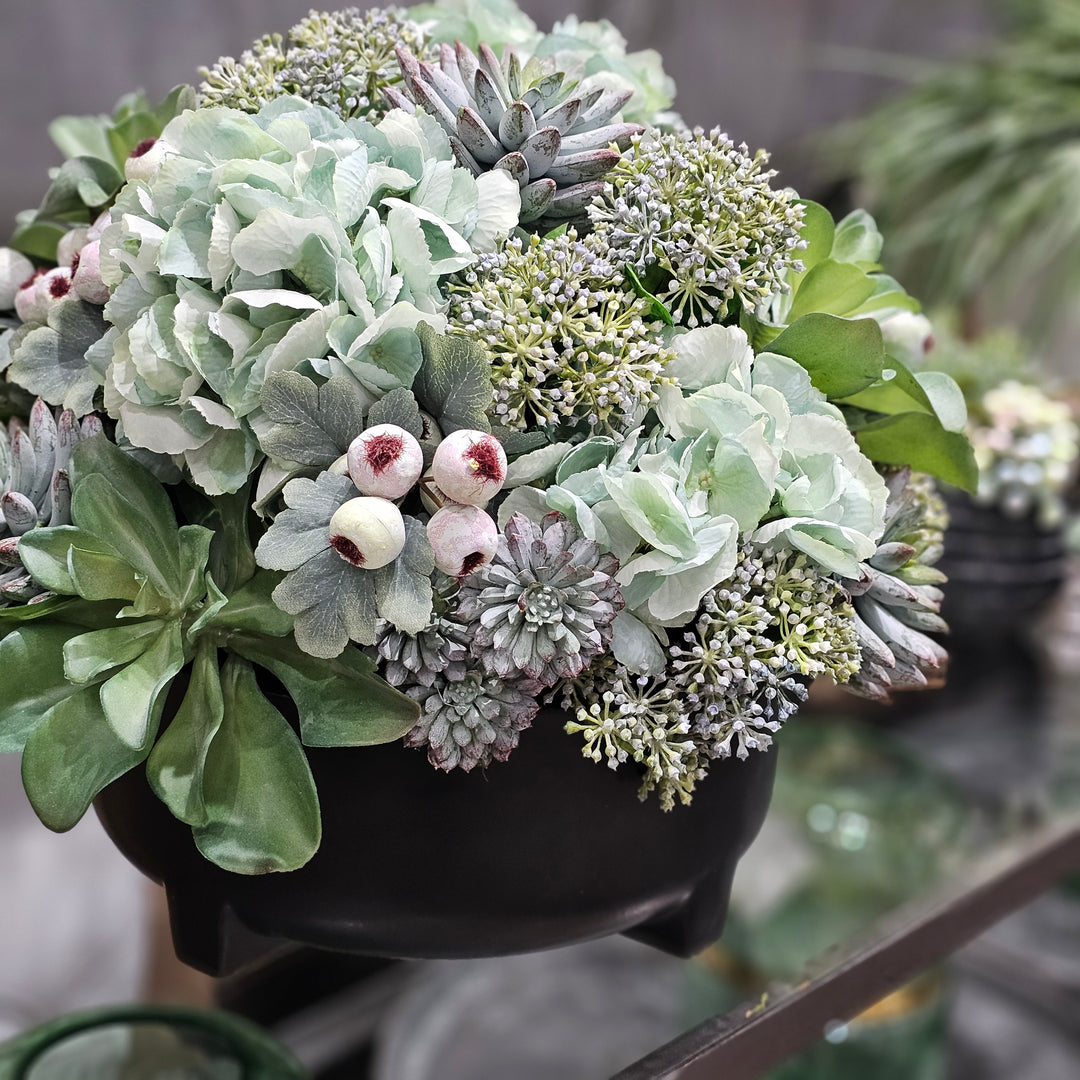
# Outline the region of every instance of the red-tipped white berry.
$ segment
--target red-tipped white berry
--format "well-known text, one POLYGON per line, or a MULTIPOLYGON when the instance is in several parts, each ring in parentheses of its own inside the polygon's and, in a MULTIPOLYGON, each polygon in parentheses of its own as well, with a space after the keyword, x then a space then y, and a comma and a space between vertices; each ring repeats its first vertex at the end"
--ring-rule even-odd
POLYGON ((70 230, 61 237, 57 245, 57 262, 59 267, 71 267, 77 254, 87 242, 88 227, 78 227, 70 230))
POLYGON ((14 301, 15 310, 19 319, 28 324, 40 324, 45 322, 48 308, 47 302, 38 295, 38 284, 44 278, 47 271, 39 270, 21 284, 16 293, 14 301))
POLYGON ((72 282, 74 290, 80 299, 88 303, 100 306, 108 302, 110 295, 109 288, 102 281, 100 269, 100 242, 95 240, 86 244, 79 253, 74 268, 72 282))
POLYGON ((88 229, 86 238, 87 242, 92 242, 100 239, 105 229, 111 222, 111 215, 110 211, 106 210, 99 215, 88 229))
POLYGON ((139 143, 133 150, 125 163, 125 178, 129 181, 141 180, 146 181, 152 180, 167 156, 168 146, 160 139, 146 139, 139 143))
POLYGON ((330 522, 330 544, 344 560, 357 567, 374 570, 392 563, 404 548, 406 536, 403 517, 397 507, 386 499, 371 497, 359 497, 346 501, 333 515, 330 522))
POLYGON ((507 460, 503 447, 494 436, 480 431, 464 429, 446 435, 436 448, 432 463, 431 472, 435 483, 446 496, 458 503, 478 506, 487 503, 502 487, 506 479, 507 460))
POLYGON ((327 467, 327 471, 335 475, 344 476, 348 476, 348 458, 347 454, 343 454, 327 467))
POLYGON ((357 488, 364 494, 389 499, 401 498, 415 486, 423 470, 423 453, 418 441, 405 429, 393 424, 372 426, 351 442, 348 452, 348 472, 357 488))
POLYGON ((489 514, 478 506, 450 503, 435 513, 427 524, 427 534, 437 568, 450 576, 461 577, 490 562, 498 550, 499 536, 496 524, 489 514))
POLYGON ((35 274, 35 267, 25 256, 11 248, 0 247, 0 311, 10 311, 14 309, 16 295, 20 287, 35 274))

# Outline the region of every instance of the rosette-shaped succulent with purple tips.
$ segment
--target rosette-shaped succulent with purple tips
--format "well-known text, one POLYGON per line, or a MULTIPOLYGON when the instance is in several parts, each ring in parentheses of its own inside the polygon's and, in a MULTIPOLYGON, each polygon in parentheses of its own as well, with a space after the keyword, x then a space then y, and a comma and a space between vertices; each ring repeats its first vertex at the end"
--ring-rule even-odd
POLYGON ((518 744, 520 733, 529 727, 539 707, 534 695, 538 687, 529 679, 507 680, 486 672, 475 663, 461 680, 451 681, 445 672, 437 676, 430 686, 416 685, 407 688, 406 693, 420 704, 421 716, 417 724, 405 737, 405 745, 412 748, 428 747, 428 760, 434 767, 447 771, 457 768, 469 771, 478 765, 485 766, 493 760, 505 761, 518 744))
POLYGON ((470 623, 475 649, 486 670, 503 678, 522 673, 545 686, 577 676, 591 659, 607 649, 612 637, 612 621, 625 604, 614 579, 619 564, 613 555, 602 554, 596 542, 585 538, 577 527, 560 513, 550 513, 537 525, 522 515, 515 515, 506 523, 497 554, 490 563, 463 580, 459 595, 458 619, 470 623))
POLYGON ((481 44, 476 55, 459 41, 455 46, 441 45, 439 64, 422 61, 401 45, 396 51, 404 82, 404 92, 392 86, 383 91, 390 103, 410 111, 417 105, 437 119, 449 136, 459 162, 477 175, 490 169, 503 169, 517 180, 521 188, 521 223, 584 218, 589 203, 604 190, 603 178, 620 159, 620 151, 645 129, 638 124, 620 122, 617 115, 634 93, 575 83, 549 61, 533 58, 523 65, 514 50, 507 48, 501 63, 489 46, 481 44))

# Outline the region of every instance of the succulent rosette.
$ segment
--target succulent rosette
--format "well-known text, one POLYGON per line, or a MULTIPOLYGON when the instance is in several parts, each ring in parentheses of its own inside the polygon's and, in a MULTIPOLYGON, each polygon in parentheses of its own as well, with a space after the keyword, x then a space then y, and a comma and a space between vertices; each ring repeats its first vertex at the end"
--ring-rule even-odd
POLYGON ((971 489, 976 472, 955 385, 942 374, 909 370, 928 334, 916 303, 877 266, 882 237, 864 213, 840 221, 776 183, 765 155, 674 122, 672 85, 654 52, 632 53, 612 25, 567 19, 545 35, 507 0, 445 0, 418 8, 321 13, 205 70, 201 92, 181 87, 161 106, 128 98, 111 118, 68 118, 53 128, 68 159, 0 258, 0 682, 0 750, 22 751, 29 799, 52 828, 70 828, 104 786, 136 766, 210 860, 241 874, 295 869, 319 848, 319 803, 304 749, 402 741, 440 770, 494 768, 527 740, 542 701, 561 703, 590 760, 642 771, 642 796, 655 791, 663 809, 690 800, 714 760, 766 750, 820 675, 879 697, 942 666, 935 507, 928 474, 971 489))

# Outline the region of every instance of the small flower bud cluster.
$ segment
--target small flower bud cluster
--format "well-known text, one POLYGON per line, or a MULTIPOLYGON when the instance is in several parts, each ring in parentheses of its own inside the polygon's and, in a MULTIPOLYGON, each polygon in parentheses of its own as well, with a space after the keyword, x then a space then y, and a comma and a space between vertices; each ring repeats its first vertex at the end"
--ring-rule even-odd
POLYGON ((803 211, 790 191, 776 191, 769 185, 776 172, 762 170, 769 158, 763 151, 750 158, 745 145, 737 146, 717 129, 707 134, 698 128, 691 133, 649 134, 634 138, 632 147, 609 174, 606 191, 588 211, 595 230, 618 263, 631 265, 648 288, 669 307, 676 322, 691 328, 724 318, 734 298, 749 310, 783 288, 783 275, 788 266, 799 268, 795 253, 806 245, 799 237, 803 211))
POLYGON ((363 117, 376 122, 386 112, 381 91, 402 81, 393 48, 399 42, 415 52, 422 53, 427 39, 421 28, 397 8, 362 10, 350 8, 335 12, 312 12, 289 31, 287 45, 279 34, 261 38, 237 60, 224 56, 211 68, 201 70, 200 105, 222 105, 254 113, 272 99, 289 93, 330 109, 345 119, 363 117))
POLYGON ((630 759, 647 768, 642 797, 655 788, 665 809, 672 807, 675 797, 688 803, 695 781, 703 776, 709 761, 734 755, 744 760, 751 750, 768 750, 774 734, 807 697, 806 685, 816 674, 827 673, 844 682, 858 669, 860 660, 852 608, 839 582, 819 574, 804 556, 790 551, 745 548, 729 581, 705 596, 697 621, 669 651, 670 663, 660 677, 635 676, 609 659, 596 664, 562 687, 563 705, 577 714, 566 730, 585 735, 584 755, 613 768, 630 759))
POLYGON ((496 253, 487 255, 451 289, 452 322, 486 346, 493 366, 495 420, 504 426, 523 429, 582 421, 595 429, 625 431, 635 426, 657 398, 656 389, 671 353, 658 342, 662 325, 651 318, 649 304, 632 292, 621 270, 606 256, 603 244, 590 237, 580 238, 573 228, 554 238, 512 238, 496 253))

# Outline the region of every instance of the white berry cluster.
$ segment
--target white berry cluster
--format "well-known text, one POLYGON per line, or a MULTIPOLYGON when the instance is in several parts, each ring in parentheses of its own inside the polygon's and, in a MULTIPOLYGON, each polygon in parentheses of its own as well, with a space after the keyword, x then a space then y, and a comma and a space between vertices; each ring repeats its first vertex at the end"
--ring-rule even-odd
POLYGON ((506 478, 507 458, 500 442, 490 434, 474 430, 458 430, 443 438, 436 447, 429 475, 424 476, 424 455, 420 444, 410 432, 395 424, 379 424, 367 429, 351 443, 343 465, 361 495, 345 502, 334 514, 330 522, 330 543, 341 557, 355 566, 374 570, 392 563, 401 553, 407 540, 404 520, 396 503, 417 486, 437 507, 426 527, 437 568, 453 577, 460 577, 489 562, 498 548, 498 529, 484 506, 501 489, 506 478))

